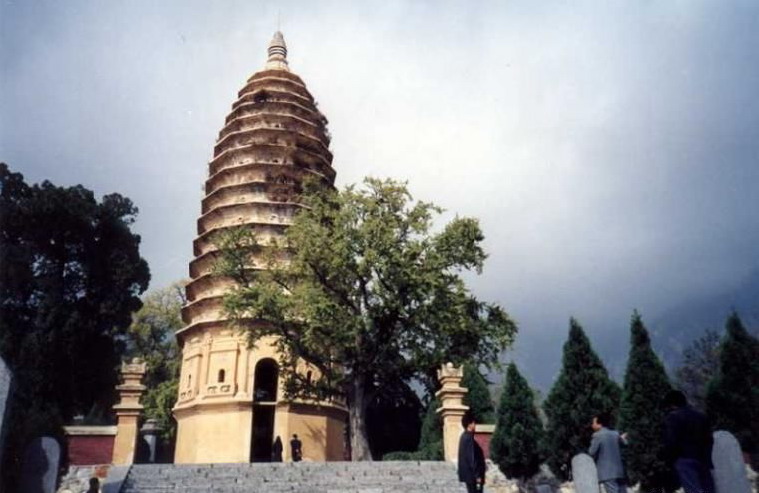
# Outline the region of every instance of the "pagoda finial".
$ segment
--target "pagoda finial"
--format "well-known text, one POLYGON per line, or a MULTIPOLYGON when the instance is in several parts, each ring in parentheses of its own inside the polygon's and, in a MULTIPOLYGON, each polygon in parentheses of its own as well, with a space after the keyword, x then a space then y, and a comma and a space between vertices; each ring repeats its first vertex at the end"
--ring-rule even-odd
POLYGON ((289 71, 288 63, 286 59, 287 53, 287 48, 282 34, 280 31, 276 31, 268 48, 268 58, 265 69, 270 70, 284 70, 289 71))

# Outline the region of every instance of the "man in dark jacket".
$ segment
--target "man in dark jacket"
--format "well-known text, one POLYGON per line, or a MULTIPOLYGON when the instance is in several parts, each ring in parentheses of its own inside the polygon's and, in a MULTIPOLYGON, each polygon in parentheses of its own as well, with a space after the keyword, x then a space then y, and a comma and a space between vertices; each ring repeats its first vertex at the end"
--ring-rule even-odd
POLYGON ((458 454, 458 472, 459 480, 466 484, 468 493, 477 493, 481 492, 485 482, 485 472, 486 468, 484 456, 482 449, 475 440, 474 436, 476 423, 473 414, 468 410, 462 418, 462 425, 465 429, 460 438, 458 454))
POLYGON ((714 485, 710 470, 713 468, 711 457, 713 441, 711 430, 708 420, 704 414, 687 405, 687 401, 684 394, 679 391, 671 391, 665 398, 664 404, 668 411, 664 424, 664 448, 666 456, 673 465, 685 493, 714 493, 714 485))

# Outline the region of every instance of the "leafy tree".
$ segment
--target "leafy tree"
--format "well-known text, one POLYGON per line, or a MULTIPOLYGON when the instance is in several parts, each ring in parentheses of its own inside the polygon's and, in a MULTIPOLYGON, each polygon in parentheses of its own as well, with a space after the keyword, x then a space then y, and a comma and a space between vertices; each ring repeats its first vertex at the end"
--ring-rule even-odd
POLYGON ((173 440, 176 432, 176 423, 173 418, 172 409, 176 401, 180 366, 180 353, 175 337, 175 332, 182 328, 181 308, 186 302, 184 291, 185 282, 177 282, 169 287, 151 292, 143 298, 143 307, 134 314, 126 338, 126 356, 131 357, 141 357, 147 364, 147 372, 143 380, 147 388, 142 400, 145 410, 145 417, 157 420, 162 429, 162 437, 166 440, 173 440))
POLYGON ((376 394, 367 411, 367 432, 370 446, 373 457, 383 457, 386 453, 395 451, 415 452, 420 435, 422 405, 417 394, 404 382, 402 385, 392 388, 387 388, 376 394))
POLYGON ((85 413, 97 404, 102 409, 110 408, 122 349, 117 340, 129 326, 131 313, 141 307, 139 296, 146 288, 150 278, 148 266, 139 253, 140 237, 129 231, 138 211, 130 200, 117 194, 106 195, 98 203, 92 192, 81 186, 57 187, 49 182, 28 186, 21 174, 10 171, 7 165, 0 163, 0 300, 0 352, 14 372, 16 390, 11 411, 5 471, 19 471, 19 457, 26 441, 37 434, 47 432, 79 413, 85 413))
POLYGON ((534 403, 534 396, 526 380, 520 373, 514 363, 510 363, 507 369, 506 377, 498 408, 496 428, 490 444, 490 456, 508 478, 517 478, 523 481, 537 473, 539 469, 543 456, 541 447, 544 439, 544 430, 534 403))
POLYGON ((481 271, 486 256, 481 247, 483 236, 476 219, 455 218, 438 233, 431 233, 433 216, 442 210, 429 203, 413 202, 405 184, 389 180, 365 179, 363 188, 349 187, 340 192, 307 182, 304 206, 287 231, 285 241, 278 244, 260 242, 248 228, 232 230, 218 240, 222 253, 218 272, 233 278, 240 286, 225 297, 225 307, 230 317, 247 330, 252 343, 265 336, 274 336, 281 356, 280 365, 288 394, 324 398, 339 396, 346 398, 350 418, 349 427, 354 460, 371 459, 367 440, 366 411, 379 389, 409 380, 448 360, 460 364, 469 359, 486 365, 495 362, 499 353, 511 344, 517 327, 499 306, 477 300, 469 291, 460 275, 465 270, 481 271), (320 378, 308 379, 297 371, 300 360, 311 365, 320 378), (252 270, 250 253, 264 254, 266 270, 252 270), (281 261, 286 251, 288 262, 281 261))
POLYGON ((628 434, 629 440, 625 453, 628 476, 632 483, 640 483, 641 491, 659 491, 667 485, 668 466, 662 459, 662 425, 666 412, 661 403, 662 399, 671 389, 666 372, 661 362, 652 349, 649 335, 637 310, 631 318, 631 329, 630 350, 620 408, 620 429, 628 434))
POLYGON ((495 423, 495 417, 494 408, 487 382, 480 372, 476 365, 469 363, 464 363, 463 368, 464 373, 461 386, 468 389, 463 399, 463 404, 468 406, 472 412, 477 423, 495 423))
POLYGON ((690 403, 695 407, 703 411, 706 409, 706 393, 708 382, 719 372, 719 357, 720 335, 717 331, 707 330, 704 335, 692 342, 690 346, 683 352, 683 361, 675 373, 676 385, 687 394, 690 403))
POLYGON ((720 348, 720 365, 719 372, 709 384, 706 401, 708 414, 717 428, 727 430, 734 434, 746 452, 755 452, 759 442, 759 340, 748 333, 736 312, 728 317, 726 324, 726 334, 720 348))
POLYGON ((593 415, 602 412, 614 413, 618 407, 621 391, 618 385, 609 378, 607 371, 593 350, 589 341, 582 328, 575 319, 571 319, 568 339, 563 348, 562 369, 544 404, 544 408, 548 421, 545 447, 548 454, 548 463, 555 474, 565 480, 568 478, 569 464, 573 456, 588 449, 591 432, 590 426, 593 415))

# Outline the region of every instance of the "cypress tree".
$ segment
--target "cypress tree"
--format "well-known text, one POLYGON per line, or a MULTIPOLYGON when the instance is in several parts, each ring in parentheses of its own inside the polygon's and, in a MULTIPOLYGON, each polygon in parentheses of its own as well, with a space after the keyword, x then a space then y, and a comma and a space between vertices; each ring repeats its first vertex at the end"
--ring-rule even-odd
POLYGON ((520 373, 514 363, 510 363, 508 367, 502 395, 499 404, 495 431, 490 443, 490 456, 500 469, 507 477, 525 480, 538 472, 542 457, 541 449, 544 433, 543 427, 533 401, 533 394, 526 380, 520 373))
POLYGON ((441 416, 436 411, 441 405, 440 401, 435 397, 430 399, 422 424, 417 454, 418 460, 443 460, 444 456, 443 451, 443 443, 442 420, 441 416))
POLYGON ((563 480, 568 480, 571 458, 578 453, 588 451, 591 432, 590 424, 594 414, 604 412, 614 414, 618 407, 621 391, 618 385, 610 379, 606 370, 598 356, 594 352, 589 341, 582 328, 575 319, 571 319, 568 339, 563 348, 562 369, 544 404, 544 410, 548 419, 545 446, 548 456, 548 463, 555 474, 563 480))
POLYGON ((468 406, 472 412, 477 423, 495 423, 495 418, 494 407, 489 389, 486 380, 481 374, 476 366, 470 363, 465 363, 463 369, 463 378, 460 385, 468 390, 463 399, 463 404, 468 406))
POLYGON ((628 444, 625 450, 625 455, 628 477, 633 484, 639 482, 641 491, 659 491, 666 486, 667 465, 662 459, 662 426, 666 411, 661 404, 661 400, 671 389, 666 372, 661 362, 652 349, 649 334, 636 310, 631 319, 630 350, 624 382, 624 386, 620 408, 620 423, 619 430, 628 433, 628 444))
POLYGON ((721 345, 719 372, 709 384, 706 398, 707 412, 717 429, 727 430, 734 434, 746 452, 755 452, 759 441, 759 341, 746 331, 737 313, 732 313, 728 318, 726 324, 726 334, 721 345))

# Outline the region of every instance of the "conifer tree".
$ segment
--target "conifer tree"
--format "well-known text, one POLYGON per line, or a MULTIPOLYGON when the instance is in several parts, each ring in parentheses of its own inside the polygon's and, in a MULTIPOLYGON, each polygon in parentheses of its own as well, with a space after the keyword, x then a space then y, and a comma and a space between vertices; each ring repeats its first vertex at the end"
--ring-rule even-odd
POLYGON ((578 453, 588 451, 591 432, 590 424, 594 414, 604 412, 614 415, 618 407, 621 391, 618 385, 610 379, 606 370, 598 356, 594 352, 589 341, 582 328, 575 319, 571 319, 568 339, 563 348, 562 369, 545 402, 544 408, 548 421, 545 444, 549 465, 555 474, 564 480, 568 479, 571 458, 578 453))
POLYGON ((628 476, 632 484, 640 483, 641 491, 660 491, 665 485, 667 465, 662 459, 662 425, 666 412, 661 404, 661 399, 672 389, 661 361, 652 350, 649 335, 637 311, 633 315, 631 321, 630 351, 625 375, 624 386, 620 408, 619 430, 628 433, 628 444, 625 450, 625 456, 628 476))
POLYGON ((541 448, 543 441, 544 431, 533 400, 533 394, 527 382, 517 369, 516 365, 512 362, 508 366, 502 395, 499 404, 495 431, 490 443, 490 456, 500 469, 507 477, 525 480, 538 472, 542 457, 541 448))
POLYGON ((463 404, 468 406, 472 412, 477 423, 495 423, 495 417, 494 408, 490 392, 485 379, 474 364, 466 363, 463 367, 463 378, 460 385, 468 390, 463 399, 463 404))
POLYGON ((422 423, 419 444, 417 454, 418 460, 443 460, 443 442, 442 421, 441 416, 437 413, 437 409, 442 405, 437 398, 433 397, 430 401, 422 423))
POLYGON ((709 384, 707 394, 707 412, 716 428, 729 431, 735 435, 745 452, 755 452, 759 442, 759 341, 746 331, 737 313, 732 313, 726 323, 726 334, 721 346, 719 372, 709 384))

